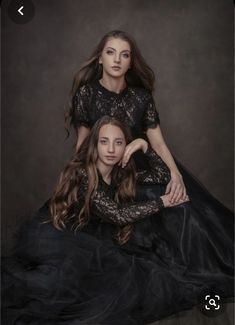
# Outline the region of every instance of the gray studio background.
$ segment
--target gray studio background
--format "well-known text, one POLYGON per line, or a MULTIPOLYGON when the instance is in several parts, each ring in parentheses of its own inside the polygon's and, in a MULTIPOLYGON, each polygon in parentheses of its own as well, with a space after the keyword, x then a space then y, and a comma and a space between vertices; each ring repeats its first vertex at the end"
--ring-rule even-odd
POLYGON ((114 29, 123 29, 134 36, 145 58, 156 74, 157 83, 154 95, 161 120, 161 127, 166 141, 171 151, 207 188, 211 193, 229 208, 233 210, 233 2, 229 0, 148 0, 34 0, 36 13, 32 21, 24 25, 17 25, 8 18, 6 9, 10 1, 3 1, 2 8, 2 177, 2 226, 3 252, 9 249, 15 229, 27 215, 40 207, 50 196, 59 174, 66 162, 72 154, 75 137, 73 133, 69 140, 65 140, 64 121, 64 107, 67 103, 73 77, 82 62, 88 57, 100 38, 108 31, 114 29))

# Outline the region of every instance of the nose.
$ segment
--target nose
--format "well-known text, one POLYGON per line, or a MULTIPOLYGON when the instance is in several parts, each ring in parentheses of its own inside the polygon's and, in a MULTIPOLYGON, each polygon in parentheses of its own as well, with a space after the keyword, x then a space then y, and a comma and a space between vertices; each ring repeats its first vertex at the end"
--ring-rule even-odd
POLYGON ((115 63, 119 63, 120 61, 120 55, 117 53, 116 52, 114 59, 115 63))
POLYGON ((108 151, 109 153, 113 153, 114 151, 114 145, 111 141, 108 146, 108 151))

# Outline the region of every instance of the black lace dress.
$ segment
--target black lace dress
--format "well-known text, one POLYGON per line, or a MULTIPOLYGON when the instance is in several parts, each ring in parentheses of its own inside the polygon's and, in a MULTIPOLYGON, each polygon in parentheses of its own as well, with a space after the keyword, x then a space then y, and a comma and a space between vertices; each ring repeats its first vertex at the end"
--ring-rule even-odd
MULTIPOLYGON (((110 91, 105 88, 97 81, 94 83, 82 86, 76 93, 73 100, 74 113, 72 119, 72 123, 76 129, 81 125, 91 128, 99 118, 105 115, 113 116, 128 126, 131 130, 133 138, 143 138, 147 140, 145 133, 145 131, 149 128, 157 126, 160 122, 157 110, 156 110, 152 95, 143 88, 139 87, 127 87, 119 94, 110 91)), ((137 166, 140 169, 145 169, 148 165, 147 160, 144 155, 138 152, 136 159, 137 166)))
MULTIPOLYGON (((143 325, 192 307, 202 302, 206 294, 217 294, 222 298, 233 297, 233 214, 208 193, 183 166, 177 163, 186 185, 190 201, 177 207, 164 209, 159 198, 170 179, 169 171, 158 155, 148 148, 146 156, 139 153, 135 157, 138 168, 138 191, 136 201, 119 207, 114 201, 115 184, 107 185, 100 176, 100 182, 92 207, 92 214, 89 224, 76 234, 71 231, 69 225, 65 231, 56 230, 50 223, 41 223, 50 217, 47 204, 24 225, 18 235, 13 258, 7 258, 3 264, 4 273, 3 282, 3 324, 10 325, 38 324, 95 325, 143 325), (120 245, 112 239, 118 228, 123 226, 127 223, 133 224, 133 230, 129 241, 125 245, 120 245)), ((146 128, 157 126, 159 119, 151 95, 142 88, 129 87, 119 94, 111 93, 96 82, 79 89, 74 99, 75 111, 73 122, 75 126, 84 125, 91 127, 97 119, 106 114, 114 116, 130 126, 134 137, 145 137, 146 128)))

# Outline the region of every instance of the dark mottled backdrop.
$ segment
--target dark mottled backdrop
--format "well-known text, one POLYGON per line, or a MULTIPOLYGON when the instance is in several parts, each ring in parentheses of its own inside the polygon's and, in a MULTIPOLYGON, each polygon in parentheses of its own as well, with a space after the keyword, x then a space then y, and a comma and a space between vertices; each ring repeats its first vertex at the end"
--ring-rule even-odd
POLYGON ((11 239, 16 227, 27 214, 35 210, 50 196, 58 175, 73 150, 74 135, 66 142, 64 129, 63 110, 68 98, 73 76, 83 61, 87 58, 102 35, 111 29, 122 29, 132 34, 136 39, 146 60, 156 73, 156 90, 154 94, 161 119, 161 126, 167 143, 172 153, 221 201, 229 208, 233 209, 233 1, 227 0, 95 0, 35 0, 36 14, 32 21, 24 25, 17 25, 8 18, 6 9, 10 1, 3 1, 2 8, 2 166, 2 214, 3 250, 12 243, 11 239))

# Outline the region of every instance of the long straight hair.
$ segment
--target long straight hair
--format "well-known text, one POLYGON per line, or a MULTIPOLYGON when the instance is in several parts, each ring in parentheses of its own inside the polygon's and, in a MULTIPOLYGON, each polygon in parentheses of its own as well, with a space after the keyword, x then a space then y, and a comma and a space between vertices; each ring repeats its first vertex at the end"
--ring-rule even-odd
MULTIPOLYGON (((61 174, 50 203, 50 209, 53 225, 58 229, 62 229, 66 227, 66 223, 73 218, 74 222, 72 227, 75 231, 83 228, 89 222, 90 216, 90 207, 93 196, 99 185, 99 178, 96 165, 98 157, 98 152, 97 148, 100 130, 102 126, 109 124, 119 127, 123 132, 127 145, 132 139, 131 134, 128 128, 124 127, 122 123, 113 117, 108 116, 104 116, 96 122, 88 136, 84 141, 79 150, 70 161, 64 169, 61 174), (87 179, 87 184, 84 183, 84 178, 87 179)), ((116 190, 114 200, 117 202, 127 202, 133 200, 135 193, 135 168, 133 160, 131 158, 126 167, 122 168, 116 164, 112 171, 112 179, 116 186, 116 190)), ((123 227, 119 227, 118 231, 114 238, 118 241, 119 244, 123 244, 129 239, 133 226, 130 224, 123 227)))
POLYGON ((65 114, 66 127, 68 132, 69 127, 72 123, 74 112, 73 99, 76 92, 78 88, 89 83, 101 78, 103 73, 102 64, 99 64, 99 59, 104 48, 108 40, 112 38, 116 38, 121 39, 129 43, 131 51, 131 66, 128 70, 125 76, 126 81, 128 86, 138 86, 143 87, 149 91, 152 92, 154 88, 155 76, 153 71, 148 65, 142 55, 133 37, 123 31, 117 30, 112 31, 104 35, 96 47, 89 59, 84 62, 81 66, 79 70, 74 77, 71 90, 69 107, 65 114))

